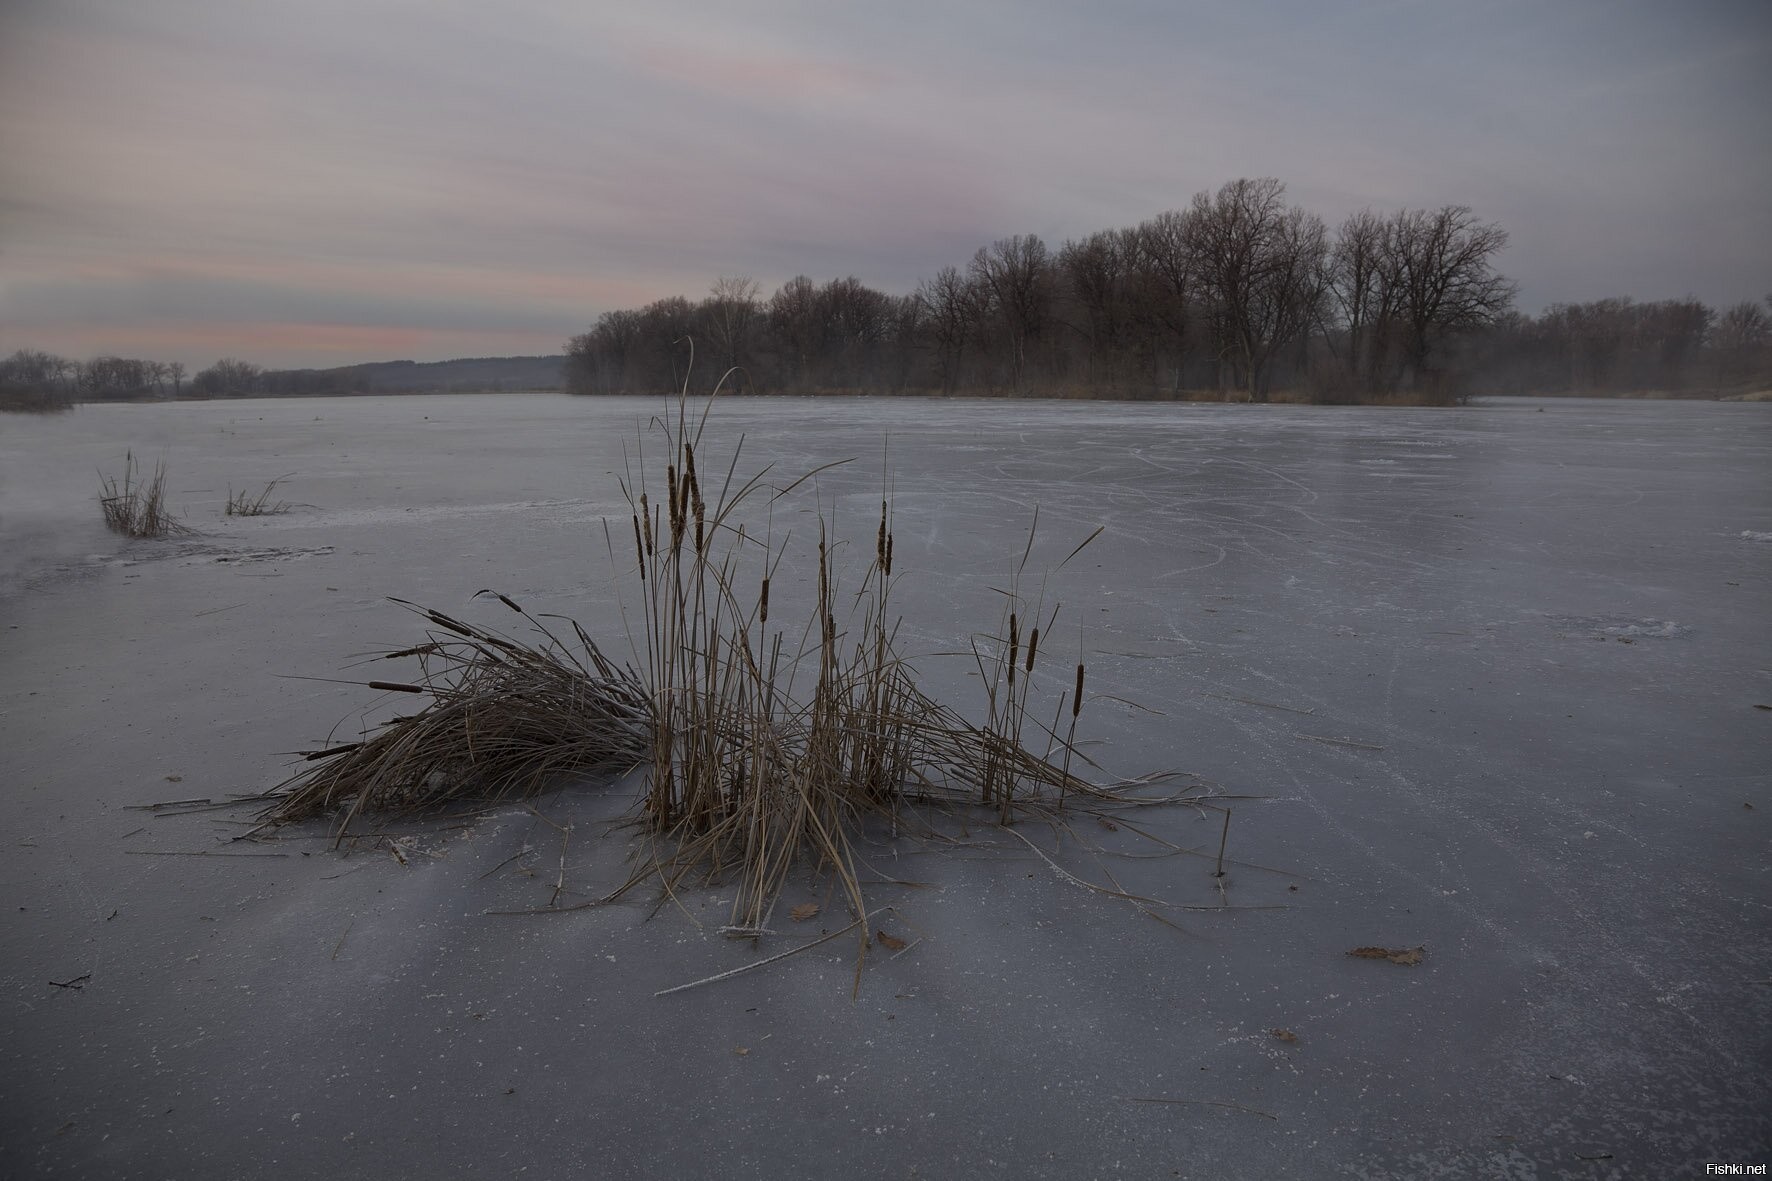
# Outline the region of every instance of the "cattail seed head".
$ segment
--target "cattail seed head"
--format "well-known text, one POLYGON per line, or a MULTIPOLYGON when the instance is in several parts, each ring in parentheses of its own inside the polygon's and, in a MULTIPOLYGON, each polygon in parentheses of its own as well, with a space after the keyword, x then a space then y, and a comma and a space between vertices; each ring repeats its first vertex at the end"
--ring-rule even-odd
POLYGON ((682 530, 681 493, 682 485, 674 465, 669 465, 667 469, 669 528, 672 548, 675 549, 681 539, 682 530))
POLYGON ((1025 671, 1031 674, 1034 665, 1039 637, 1039 628, 1035 627, 1032 631, 1029 638, 1026 659, 1025 671))
POLYGON ((1085 677, 1085 665, 1080 661, 1077 666, 1075 686, 1072 705, 1072 716, 1075 720, 1079 715, 1082 702, 1085 677))
POLYGON ((639 515, 636 514, 632 517, 636 543, 637 559, 640 577, 643 582, 646 577, 646 555, 639 515))
POLYGON ((759 624, 766 624, 768 615, 770 580, 767 576, 762 579, 759 603, 759 624))

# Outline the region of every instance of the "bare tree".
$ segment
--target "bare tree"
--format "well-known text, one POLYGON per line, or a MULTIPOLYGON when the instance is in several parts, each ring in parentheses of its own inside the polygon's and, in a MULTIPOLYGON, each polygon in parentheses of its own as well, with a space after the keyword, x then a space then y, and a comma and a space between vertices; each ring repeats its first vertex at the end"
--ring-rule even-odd
POLYGON ((641 311, 628 309, 603 313, 589 332, 576 335, 568 342, 565 366, 566 389, 571 394, 614 394, 628 392, 635 380, 634 368, 638 362, 644 323, 641 311))
POLYGON ((77 367, 76 382, 85 397, 96 399, 133 399, 143 397, 152 392, 151 362, 111 355, 103 355, 89 360, 77 367))
POLYGON ((1772 376, 1772 357, 1768 356, 1768 344, 1772 342, 1772 314, 1758 302, 1742 301, 1726 309, 1718 319, 1713 335, 1718 364, 1717 368, 1719 385, 1732 384, 1746 379, 1772 376))
POLYGON ((927 313, 921 297, 916 294, 890 298, 889 331, 880 377, 893 392, 902 392, 912 386, 918 358, 926 333, 927 313))
POLYGON ((953 393, 958 383, 966 346, 976 339, 981 327, 988 296, 981 288, 977 280, 970 279, 953 266, 946 266, 939 271, 933 280, 925 280, 918 285, 917 298, 924 308, 928 326, 937 346, 941 388, 944 395, 953 393))
POLYGON ((720 277, 712 286, 709 298, 704 305, 713 345, 718 352, 722 372, 745 364, 757 308, 758 285, 747 277, 720 277))
POLYGON ((1348 217, 1340 226, 1329 260, 1328 288, 1334 312, 1346 336, 1342 360, 1352 381, 1371 390, 1379 385, 1378 373, 1386 336, 1395 314, 1396 282, 1389 265, 1386 220, 1367 208, 1348 217))
POLYGON ((1000 313, 1009 341, 1010 385, 1018 393, 1025 389, 1030 343, 1041 338, 1050 310, 1050 255, 1043 241, 1035 235, 1019 235, 995 242, 989 249, 979 249, 970 265, 970 274, 991 292, 994 307, 1000 313))
POLYGON ((1171 392, 1180 392, 1189 340, 1189 325, 1194 309, 1196 280, 1189 231, 1190 212, 1165 211, 1135 229, 1136 252, 1134 278, 1136 293, 1134 312, 1154 339, 1168 345, 1173 355, 1171 392))
POLYGON ((1479 222, 1468 207, 1448 205, 1432 212, 1404 210, 1391 219, 1387 245, 1398 289, 1394 304, 1406 333, 1405 350, 1411 378, 1418 388, 1429 378, 1434 350, 1454 335, 1488 325, 1510 307, 1516 290, 1512 283, 1493 271, 1493 259, 1506 245, 1509 237, 1499 225, 1479 222))
POLYGON ((777 290, 768 303, 767 314, 770 334, 782 353, 779 366, 784 383, 791 388, 804 388, 810 374, 813 358, 819 347, 818 300, 817 287, 809 277, 799 274, 777 290))
POLYGON ((234 358, 223 358, 210 367, 197 373, 192 379, 191 385, 194 393, 205 396, 242 396, 256 391, 263 372, 259 366, 234 358))
POLYGON ((1772 337, 1772 315, 1757 303, 1742 301, 1726 309, 1718 319, 1713 335, 1713 342, 1717 348, 1724 350, 1752 349, 1766 344, 1772 337))
POLYGON ((1130 325, 1129 289, 1136 260, 1136 234, 1129 237, 1116 231, 1100 231, 1079 242, 1067 242, 1058 254, 1057 267, 1071 301, 1081 314, 1072 326, 1086 342, 1086 381, 1092 384, 1104 379, 1112 383, 1118 376, 1118 365, 1130 325))
POLYGON ((1275 178, 1243 179, 1226 184, 1214 195, 1196 194, 1184 226, 1193 268, 1210 303, 1221 358, 1230 365, 1234 383, 1254 400, 1266 400, 1270 363, 1281 349, 1297 340, 1313 320, 1322 290, 1324 233, 1320 218, 1284 204, 1284 185, 1275 178))
POLYGON ((53 412, 68 409, 73 403, 75 390, 67 375, 74 365, 65 359, 45 352, 21 349, 0 361, 0 411, 37 412, 53 412))

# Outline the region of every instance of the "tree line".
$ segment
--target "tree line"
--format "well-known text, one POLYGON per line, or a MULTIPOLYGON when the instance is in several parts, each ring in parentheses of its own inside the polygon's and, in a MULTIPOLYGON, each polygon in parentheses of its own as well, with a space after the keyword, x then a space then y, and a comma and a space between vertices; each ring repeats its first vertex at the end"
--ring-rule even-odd
POLYGON ((147 397, 177 397, 182 390, 185 367, 179 363, 166 363, 107 355, 80 362, 37 350, 21 349, 0 361, 0 404, 10 409, 52 410, 64 408, 80 401, 131 400, 147 397))
POLYGON ((274 370, 231 357, 222 359, 186 380, 184 366, 108 356, 80 362, 33 350, 22 350, 0 361, 0 409, 52 411, 83 401, 141 401, 162 399, 309 396, 440 391, 491 391, 560 388, 563 357, 495 357, 461 358, 446 362, 384 361, 325 369, 274 370))
POLYGON ((56 411, 80 402, 133 401, 168 399, 341 394, 366 392, 371 384, 354 368, 323 370, 270 370, 233 358, 224 358, 186 380, 186 366, 177 362, 168 363, 109 355, 78 361, 37 350, 22 349, 0 360, 0 410, 56 411))
POLYGON ((1319 216, 1286 201, 1284 184, 1273 178, 1244 178, 1132 227, 1101 231, 1052 249, 1037 235, 1015 235, 979 249, 965 266, 945 266, 909 295, 889 296, 849 276, 820 284, 798 275, 767 298, 746 278, 721 278, 701 302, 671 296, 641 308, 608 312, 567 344, 567 388, 578 393, 652 392, 680 387, 691 360, 685 337, 701 352, 691 383, 702 389, 736 366, 742 388, 769 393, 920 392, 1063 396, 1161 397, 1203 390, 1261 401, 1279 389, 1304 390, 1320 401, 1343 401, 1373 394, 1439 401, 1457 392, 1466 339, 1509 314, 1515 286, 1493 269, 1508 235, 1462 206, 1353 215, 1331 233, 1319 216))
POLYGON ((1742 301, 1719 312, 1695 298, 1640 302, 1624 297, 1552 305, 1536 318, 1513 313, 1501 317, 1482 337, 1474 362, 1482 392, 1505 394, 1729 393, 1772 386, 1772 296, 1762 302, 1742 301))
POLYGON ((1036 235, 1010 236, 978 250, 965 266, 945 266, 909 295, 891 296, 848 276, 820 284, 798 275, 767 297, 747 278, 721 278, 698 303, 680 296, 606 314, 567 344, 567 389, 578 394, 636 393, 709 388, 731 370, 727 388, 764 393, 856 392, 1143 398, 1197 396, 1344 402, 1378 401, 1449 402, 1473 393, 1723 392, 1772 379, 1772 297, 1717 312, 1693 298, 1639 304, 1625 298, 1555 305, 1534 318, 1514 310, 1515 285, 1494 269, 1508 234, 1463 206, 1355 213, 1331 231, 1320 217, 1286 201, 1284 184, 1266 178, 1237 180, 1132 227, 1095 233, 1052 249, 1036 235))
MULTIPOLYGON (((906 296, 880 292, 852 276, 823 282, 797 275, 767 297, 748 277, 721 277, 699 302, 679 295, 604 315, 567 345, 563 374, 570 393, 706 392, 724 377, 730 390, 762 393, 913 393, 1114 398, 1227 397, 1263 400, 1450 402, 1472 393, 1723 393, 1772 383, 1772 296, 1718 311, 1693 298, 1640 303, 1624 297, 1551 306, 1535 317, 1514 309, 1515 285, 1494 268, 1508 235, 1464 206, 1356 212, 1331 231, 1320 217, 1287 201, 1279 180, 1243 178, 1131 227, 1097 232, 1052 249, 1037 235, 1011 236, 979 249, 964 266, 945 266, 906 296)), ((270 370, 228 357, 186 379, 184 366, 107 355, 81 362, 23 349, 0 362, 0 409, 50 409, 90 400, 343 394, 418 387, 420 365, 396 382, 384 364, 321 370, 270 370)))

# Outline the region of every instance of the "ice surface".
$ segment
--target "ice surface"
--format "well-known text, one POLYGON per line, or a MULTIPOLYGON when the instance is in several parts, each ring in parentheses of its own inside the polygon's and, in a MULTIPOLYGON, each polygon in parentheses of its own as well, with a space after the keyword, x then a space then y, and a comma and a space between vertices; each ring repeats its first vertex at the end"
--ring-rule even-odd
MULTIPOLYGON (((1125 888, 1191 904, 1258 908, 1178 915, 1184 934, 1061 881, 1024 848, 939 850, 883 839, 867 848, 878 927, 921 941, 902 956, 873 955, 854 1002, 848 938, 720 984, 657 999, 654 992, 738 966, 848 921, 820 886, 795 887, 827 911, 756 948, 720 938, 722 890, 538 918, 488 914, 546 904, 560 866, 586 892, 624 872, 619 796, 603 788, 412 837, 401 850, 339 857, 321 837, 242 847, 226 813, 158 819, 140 805, 268 787, 285 773, 279 755, 355 729, 361 693, 309 677, 367 678, 352 660, 415 634, 388 594, 505 623, 469 596, 488 585, 609 635, 621 622, 600 518, 625 511, 612 478, 653 403, 511 395, 92 406, 58 419, 0 419, 0 748, 5 754, 5 1029, 0 1044, 0 1176, 968 1177, 1669 1176, 1772 1154, 1772 711, 1772 549, 1741 543, 1772 536, 1772 407, 1740 404, 1501 402, 1450 411, 861 400, 733 400, 715 412, 721 435, 784 472, 855 456, 817 490, 867 544, 888 451, 908 648, 939 653, 995 622, 996 596, 1039 505, 1038 568, 1103 524, 1103 536, 1051 582, 1100 694, 1083 716, 1091 752, 1115 771, 1190 770, 1236 794, 1223 894, 1205 857, 1109 861, 1125 888), (171 542, 121 542, 102 530, 96 477, 125 451, 167 462, 173 504, 200 532, 171 542), (289 473, 287 516, 221 517, 228 491, 289 473), (1372 945, 1428 948, 1417 968, 1343 955, 1372 945)), ((1215 850, 1219 819, 1181 810, 1141 818, 1165 840, 1215 850)), ((947 697, 969 691, 964 665, 931 657, 924 674, 947 697)), ((1071 847, 1065 864, 1099 881, 1095 865, 1071 847)))

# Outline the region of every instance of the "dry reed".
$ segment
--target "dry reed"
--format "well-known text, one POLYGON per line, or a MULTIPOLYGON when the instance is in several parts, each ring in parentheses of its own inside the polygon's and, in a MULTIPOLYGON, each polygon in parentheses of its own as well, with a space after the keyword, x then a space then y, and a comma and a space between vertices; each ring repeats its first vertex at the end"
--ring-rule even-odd
POLYGON ((120 481, 101 472, 101 506, 106 524, 113 531, 132 538, 157 538, 190 531, 165 507, 165 467, 163 462, 157 464, 151 477, 144 479, 131 452, 126 452, 125 470, 120 481))
MULTIPOLYGON (((664 445, 630 465, 621 482, 630 509, 637 615, 628 626, 638 668, 616 668, 576 624, 570 646, 532 619, 541 640, 527 644, 410 603, 435 629, 424 644, 386 655, 418 659, 422 674, 412 682, 368 681, 369 687, 429 698, 419 712, 387 722, 373 738, 308 754, 315 764, 278 789, 266 816, 274 821, 337 813, 339 834, 368 812, 426 806, 456 799, 533 795, 561 771, 642 768, 645 785, 637 816, 652 835, 652 853, 608 899, 654 880, 670 893, 692 878, 735 882, 729 934, 762 934, 790 872, 803 865, 834 876, 855 915, 866 915, 851 842, 871 819, 898 826, 909 810, 925 807, 976 808, 1005 826, 1029 810, 1056 821, 1068 798, 1113 804, 1133 797, 1071 773, 1081 707, 1084 665, 1065 666, 1050 727, 1030 714, 1059 610, 1023 600, 1019 582, 1033 545, 1033 530, 1005 597, 1006 626, 972 646, 986 686, 985 722, 978 726, 923 693, 897 647, 890 609, 894 543, 890 499, 883 500, 860 590, 842 596, 832 520, 819 512, 813 601, 785 627, 770 600, 789 550, 756 517, 834 464, 780 486, 737 475, 742 439, 721 469, 709 469, 703 433, 712 401, 695 417, 683 395, 657 425, 664 445)), ((613 560, 616 534, 605 528, 613 560)))
MULTIPOLYGON (((373 690, 417 695, 428 699, 417 712, 396 717, 362 740, 303 754, 312 765, 277 790, 272 815, 279 821, 337 812, 342 834, 360 814, 428 808, 464 799, 526 798, 540 793, 558 772, 617 769, 633 764, 644 751, 650 717, 646 694, 631 670, 615 666, 580 632, 577 653, 532 618, 541 642, 527 643, 397 599, 436 628, 424 644, 385 654, 387 659, 416 658, 420 670, 414 681, 366 681, 373 690)), ((505 605, 529 618, 519 604, 499 594, 505 605)))
POLYGON ((275 488, 290 477, 286 475, 270 481, 255 497, 247 488, 236 493, 230 488, 224 511, 225 515, 249 517, 284 514, 293 507, 290 503, 273 499, 275 488))

